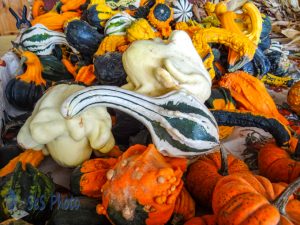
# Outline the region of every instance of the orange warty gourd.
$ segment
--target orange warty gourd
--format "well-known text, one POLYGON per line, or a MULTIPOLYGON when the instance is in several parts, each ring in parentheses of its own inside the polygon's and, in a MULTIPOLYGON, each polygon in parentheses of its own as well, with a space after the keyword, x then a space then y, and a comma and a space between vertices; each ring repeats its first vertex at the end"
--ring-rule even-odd
POLYGON ((153 225, 165 224, 170 218, 174 210, 176 200, 182 189, 183 185, 181 178, 187 165, 187 160, 182 158, 174 159, 162 156, 152 143, 148 147, 141 145, 135 145, 131 147, 119 158, 119 162, 107 173, 107 181, 103 187, 102 204, 97 206, 97 212, 100 214, 106 214, 113 223, 122 224, 131 223, 153 225))
POLYGON ((249 111, 259 114, 265 115, 269 117, 273 117, 279 120, 282 124, 288 125, 289 123, 285 117, 279 113, 273 100, 263 83, 258 79, 245 72, 241 71, 237 71, 233 73, 229 73, 222 77, 219 83, 220 86, 229 89, 232 96, 236 101, 238 106, 238 109, 242 110, 249 111))
POLYGON ((273 182, 283 182, 290 183, 296 179, 300 176, 300 150, 298 149, 292 153, 285 150, 277 146, 274 142, 270 142, 261 148, 259 152, 258 159, 259 170, 260 174, 268 178, 273 182))
POLYGON ((300 178, 290 185, 282 192, 282 187, 278 189, 278 184, 273 184, 267 179, 261 176, 241 173, 230 175, 221 179, 216 185, 213 196, 213 209, 216 219, 218 225, 226 225, 230 224, 241 225, 257 225, 261 224, 268 225, 282 224, 291 225, 295 225, 300 223, 299 216, 294 214, 295 210, 300 212, 300 208, 293 209, 292 211, 289 211, 290 208, 288 201, 293 202, 292 204, 297 206, 299 200, 293 200, 293 193, 300 187, 300 178))
POLYGON ((243 161, 236 158, 230 154, 227 157, 224 150, 221 150, 221 155, 220 152, 215 152, 201 157, 194 163, 189 167, 186 178, 186 184, 188 189, 199 205, 203 207, 211 207, 213 191, 217 182, 224 176, 238 172, 250 173, 247 165, 243 161))

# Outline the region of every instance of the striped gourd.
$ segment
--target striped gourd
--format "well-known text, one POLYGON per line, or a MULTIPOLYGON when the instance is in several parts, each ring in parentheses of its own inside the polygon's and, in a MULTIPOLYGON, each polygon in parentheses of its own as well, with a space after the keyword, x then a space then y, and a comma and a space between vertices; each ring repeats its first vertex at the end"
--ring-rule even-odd
MULTIPOLYGON (((23 49, 34 53, 37 55, 50 55, 56 44, 57 45, 65 45, 71 47, 67 42, 65 34, 63 33, 50 30, 43 25, 41 24, 36 24, 36 25, 29 28, 22 33, 19 44, 23 49)), ((76 52, 76 50, 72 48, 72 50, 76 52)))
POLYGON ((105 35, 124 35, 126 34, 126 30, 135 20, 135 19, 125 12, 123 12, 115 15, 108 20, 105 25, 105 35))
POLYGON ((193 10, 192 12, 193 5, 187 0, 177 0, 173 2, 172 7, 174 11, 174 20, 177 22, 186 22, 190 20, 193 16, 193 10))
POLYGON ((64 102, 61 109, 64 117, 73 117, 90 107, 100 106, 105 106, 117 109, 126 113, 134 117, 140 121, 147 127, 151 134, 153 142, 161 153, 168 156, 182 157, 199 155, 213 151, 219 144, 218 129, 216 121, 205 105, 197 100, 197 98, 182 91, 176 92, 172 92, 164 96, 155 98, 142 95, 116 87, 108 86, 97 86, 87 88, 75 93, 64 102))

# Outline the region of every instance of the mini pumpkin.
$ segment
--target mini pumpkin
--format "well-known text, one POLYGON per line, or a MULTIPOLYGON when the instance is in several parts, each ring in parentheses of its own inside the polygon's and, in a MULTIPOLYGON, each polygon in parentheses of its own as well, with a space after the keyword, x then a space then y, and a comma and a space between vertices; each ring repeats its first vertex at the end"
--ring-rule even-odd
POLYGON ((285 150, 277 146, 276 146, 274 142, 270 142, 261 148, 259 152, 258 159, 259 170, 260 174, 268 178, 273 182, 283 182, 290 183, 296 179, 300 176, 300 151, 298 148, 292 153, 285 150))
POLYGON ((295 83, 290 89, 287 96, 287 102, 292 110, 298 114, 299 116, 300 112, 300 81, 299 81, 295 83))
POLYGON ((157 150, 153 144, 148 146, 136 145, 129 148, 121 157, 118 163, 112 169, 108 171, 107 176, 108 182, 103 186, 102 205, 97 206, 97 213, 106 213, 109 219, 115 224, 145 224, 149 225, 162 224, 166 223, 170 218, 174 209, 176 200, 183 186, 183 182, 181 179, 187 163, 186 159, 172 158, 163 157, 157 150))
POLYGON ((290 200, 295 208, 287 207, 290 197, 300 186, 300 177, 295 181, 282 192, 282 185, 280 189, 277 184, 273 184, 267 179, 263 177, 240 173, 241 174, 235 174, 222 178, 216 185, 213 196, 213 209, 218 225, 234 224, 239 225, 248 225, 261 224, 263 220, 263 224, 281 224, 296 225, 300 223, 299 218, 299 200, 290 200))
POLYGON ((186 178, 186 184, 188 189, 192 195, 197 201, 200 206, 210 208, 211 206, 214 189, 217 183, 222 177, 238 172, 250 173, 247 165, 243 161, 236 158, 232 155, 228 155, 223 148, 220 155, 220 152, 212 153, 201 157, 194 163, 189 167, 186 178))
POLYGON ((45 14, 44 5, 45 7, 44 1, 42 0, 34 0, 32 7, 32 14, 33 18, 35 18, 43 14, 45 14))
POLYGON ((165 5, 164 0, 157 0, 155 5, 151 8, 147 18, 151 25, 158 29, 162 34, 163 37, 169 37, 172 31, 170 24, 170 23, 173 19, 173 9, 166 4, 165 5))
POLYGON ((236 72, 227 74, 220 79, 219 84, 222 87, 229 89, 232 96, 237 103, 238 109, 243 110, 249 111, 267 116, 276 118, 282 123, 286 125, 289 124, 286 118, 279 113, 277 109, 274 101, 268 92, 264 84, 258 79, 242 71, 238 71, 236 72))
POLYGON ((5 91, 6 97, 9 103, 15 107, 19 109, 26 110, 32 110, 35 104, 41 96, 42 96, 46 89, 46 81, 42 77, 42 65, 38 57, 34 53, 27 51, 22 53, 21 65, 25 62, 27 67, 25 73, 16 77, 9 81, 6 87, 5 91))

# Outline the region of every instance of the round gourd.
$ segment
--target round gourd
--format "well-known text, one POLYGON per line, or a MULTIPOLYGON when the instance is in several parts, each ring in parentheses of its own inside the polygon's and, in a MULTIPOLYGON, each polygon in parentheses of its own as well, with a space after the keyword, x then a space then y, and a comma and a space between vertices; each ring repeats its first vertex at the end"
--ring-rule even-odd
POLYGON ((156 19, 160 21, 166 21, 170 18, 171 14, 171 11, 169 7, 165 4, 164 4, 161 3, 156 5, 153 12, 156 19))
POLYGON ((174 20, 177 22, 185 22, 189 21, 193 17, 193 13, 192 11, 193 5, 187 0, 177 0, 173 2, 172 7, 174 11, 174 20))
POLYGON ((280 77, 285 76, 288 72, 289 68, 291 64, 286 54, 283 53, 278 51, 272 51, 266 54, 271 64, 271 66, 269 71, 270 73, 280 77))
POLYGON ((122 61, 122 54, 117 52, 110 52, 103 55, 99 56, 96 57, 94 61, 95 70, 95 74, 100 84, 107 85, 121 86, 125 84, 126 82, 126 78, 127 76, 124 69, 122 61))
POLYGON ((75 48, 83 55, 90 56, 94 54, 97 51, 98 47, 104 36, 86 22, 78 19, 70 21, 66 26, 65 29, 66 38, 69 44, 75 48))
POLYGON ((13 205, 10 204, 15 204, 15 207, 20 210, 24 210, 30 214, 23 218, 26 221, 31 222, 35 224, 45 221, 49 218, 50 202, 50 197, 54 194, 55 186, 52 180, 47 176, 29 164, 26 164, 24 171, 21 164, 22 163, 18 163, 13 173, 1 179, 0 184, 0 202, 5 204, 0 204, 0 221, 10 218, 13 205), (34 207, 32 207, 33 202, 33 196, 36 200, 43 196, 44 205, 43 206, 44 210, 39 210, 42 205, 37 209, 34 207), (24 202, 28 204, 24 206, 24 202))
POLYGON ((288 93, 287 97, 287 101, 291 109, 299 115, 300 115, 300 81, 298 81, 292 86, 288 93))
POLYGON ((106 22, 105 27, 105 31, 104 29, 105 35, 124 35, 126 34, 126 30, 132 23, 135 19, 125 12, 123 12, 118 14, 117 14, 112 17, 106 22))
POLYGON ((34 54, 27 51, 22 54, 22 61, 25 62, 27 67, 25 73, 10 80, 6 87, 5 91, 6 97, 9 103, 15 107, 22 110, 32 110, 35 104, 41 96, 42 96, 46 89, 46 81, 42 77, 42 66, 40 61, 38 57, 34 54))

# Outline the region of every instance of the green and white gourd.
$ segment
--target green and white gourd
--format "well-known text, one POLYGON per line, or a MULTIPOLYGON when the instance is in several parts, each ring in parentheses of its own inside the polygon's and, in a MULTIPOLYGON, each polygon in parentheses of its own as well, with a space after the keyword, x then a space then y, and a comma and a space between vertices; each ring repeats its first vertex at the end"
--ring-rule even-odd
POLYGON ((108 20, 105 25, 105 35, 126 35, 126 30, 135 20, 135 19, 125 12, 123 12, 115 15, 108 20))
POLYGON ((20 39, 18 44, 25 50, 35 53, 37 55, 50 55, 55 47, 55 45, 63 45, 67 46, 71 48, 73 52, 77 53, 77 51, 72 47, 67 42, 65 34, 61 32, 58 32, 50 30, 43 25, 41 24, 35 24, 37 25, 31 27, 27 29, 21 34, 20 39))
POLYGON ((149 97, 116 87, 108 86, 94 86, 79 91, 70 96, 62 105, 61 112, 64 117, 69 118, 76 116, 88 108, 99 106, 104 106, 114 108, 129 114, 137 119, 147 127, 151 134, 153 142, 159 151, 164 155, 174 157, 184 157, 195 156, 208 153, 214 150, 219 145, 218 126, 213 116, 204 104, 200 102, 197 98, 182 91, 171 92, 161 97, 149 97))
POLYGON ((193 5, 187 0, 177 0, 173 2, 172 7, 174 11, 174 20, 177 22, 186 22, 190 20, 193 16, 193 12, 192 11, 193 5))

